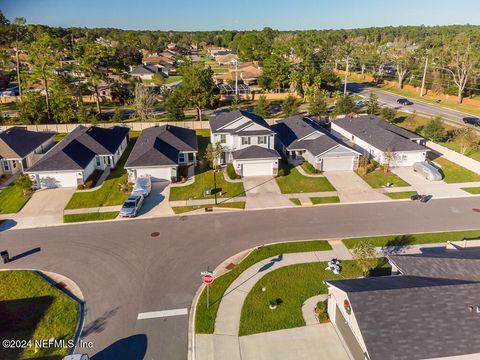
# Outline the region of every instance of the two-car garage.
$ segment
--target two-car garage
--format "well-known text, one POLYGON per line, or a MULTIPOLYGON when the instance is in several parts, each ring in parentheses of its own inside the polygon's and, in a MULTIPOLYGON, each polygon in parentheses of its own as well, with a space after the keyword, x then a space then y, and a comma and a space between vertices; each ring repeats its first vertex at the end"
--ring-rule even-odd
MULTIPOLYGON (((69 187, 76 187, 78 183, 77 182, 77 172, 76 171, 72 172, 52 172, 44 173, 42 172, 29 174, 33 184, 36 184, 37 187, 44 189, 48 188, 69 187)), ((83 173, 79 173, 81 178, 83 177, 83 173)))
POLYGON ((274 161, 270 160, 269 161, 259 162, 246 162, 240 163, 240 173, 242 177, 253 176, 274 176, 274 161))
POLYGON ((176 167, 167 166, 169 167, 145 167, 131 168, 127 169, 128 171, 130 181, 134 182, 136 178, 150 176, 152 181, 153 182, 170 181, 176 178, 176 167))

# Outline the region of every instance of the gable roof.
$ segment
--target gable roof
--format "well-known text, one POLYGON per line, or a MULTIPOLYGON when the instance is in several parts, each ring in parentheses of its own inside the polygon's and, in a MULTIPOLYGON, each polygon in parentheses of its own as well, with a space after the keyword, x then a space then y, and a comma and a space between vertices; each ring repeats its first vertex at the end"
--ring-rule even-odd
POLYGON ((109 128, 102 128, 94 126, 88 127, 80 125, 70 133, 59 143, 55 146, 27 171, 30 172, 56 171, 69 170, 83 170, 93 160, 96 155, 114 155, 126 137, 128 136, 129 128, 125 127, 116 126, 109 128))
POLYGON ((241 135, 266 135, 274 133, 271 129, 267 122, 261 117, 253 113, 242 110, 231 110, 233 111, 223 112, 215 116, 210 118, 209 122, 211 131, 213 133, 227 133, 241 135), (226 129, 224 127, 233 122, 242 118, 242 117, 247 119, 249 121, 245 124, 240 125, 236 128, 226 129), (256 124, 266 129, 258 130, 248 130, 248 126, 253 125, 251 124, 256 124))
POLYGON ((9 159, 16 158, 23 158, 35 150, 44 143, 55 136, 55 132, 41 132, 29 131, 24 128, 18 127, 12 127, 0 133, 0 159, 5 158, 9 159))
POLYGON ((270 149, 256 145, 252 145, 242 149, 232 152, 233 159, 237 160, 260 159, 278 159, 281 157, 276 150, 270 149))
POLYGON ((194 152, 198 151, 197 137, 195 131, 190 129, 178 127, 170 125, 163 125, 165 126, 147 128, 142 131, 125 165, 126 168, 133 167, 153 166, 174 165, 178 165, 178 156, 180 152, 194 152))
POLYGON ((421 138, 421 137, 407 130, 398 127, 372 115, 364 115, 356 117, 347 117, 336 120, 332 123, 348 132, 378 149, 385 152, 389 149, 393 149, 393 151, 427 151, 427 148, 411 140, 421 138))
POLYGON ((132 75, 146 75, 155 74, 160 72, 160 69, 154 66, 148 65, 139 65, 131 70, 130 73, 132 75))

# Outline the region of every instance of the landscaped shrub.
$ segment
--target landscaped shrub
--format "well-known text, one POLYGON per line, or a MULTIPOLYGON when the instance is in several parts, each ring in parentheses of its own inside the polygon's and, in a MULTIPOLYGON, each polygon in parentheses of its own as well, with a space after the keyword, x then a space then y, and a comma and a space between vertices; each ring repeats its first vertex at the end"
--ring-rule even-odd
POLYGON ((226 168, 228 177, 232 180, 234 180, 240 178, 240 176, 236 173, 232 163, 229 163, 226 168))
POLYGON ((301 166, 305 172, 309 173, 310 174, 318 174, 321 172, 315 168, 312 164, 307 161, 303 161, 305 162, 302 162, 301 166))
POLYGON ((320 323, 322 323, 329 322, 327 303, 326 301, 320 301, 319 303, 318 301, 316 308, 315 307, 315 312, 317 315, 320 323))
POLYGON ((281 167, 278 171, 277 176, 280 177, 285 176, 285 170, 282 168, 281 167))

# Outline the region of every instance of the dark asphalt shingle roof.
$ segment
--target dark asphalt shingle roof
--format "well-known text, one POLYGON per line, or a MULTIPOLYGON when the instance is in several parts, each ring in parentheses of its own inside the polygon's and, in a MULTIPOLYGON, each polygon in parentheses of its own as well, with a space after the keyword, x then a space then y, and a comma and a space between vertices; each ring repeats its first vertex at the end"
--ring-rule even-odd
POLYGON ((80 125, 70 133, 59 143, 49 151, 35 164, 27 171, 32 172, 54 171, 73 170, 83 170, 93 159, 97 155, 114 155, 126 137, 128 136, 129 128, 125 127, 116 126, 109 128, 102 128, 94 126, 88 127, 80 125))
POLYGON ((276 150, 266 148, 254 145, 235 151, 232 154, 234 159, 237 160, 260 159, 277 159, 281 157, 276 150))
POLYGON ((160 127, 152 127, 143 130, 134 147, 124 167, 160 166, 165 165, 178 165, 178 156, 180 152, 194 152, 198 151, 198 146, 196 132, 193 130, 169 125, 165 125, 160 127))
POLYGON ((427 151, 426 147, 416 143, 409 139, 417 139, 421 137, 406 130, 398 128, 398 127, 372 115, 362 115, 364 116, 342 118, 334 121, 333 124, 337 125, 360 139, 370 144, 374 147, 382 151, 386 151, 393 148, 393 151, 427 151))
POLYGON ((159 69, 153 66, 147 65, 140 65, 134 68, 133 68, 130 74, 135 75, 149 75, 159 73, 159 69))
POLYGON ((55 136, 55 132, 41 132, 29 131, 23 128, 17 127, 12 127, 0 133, 0 158, 23 158, 32 152, 44 143, 55 136))
POLYGON ((211 131, 215 134, 215 132, 226 133, 249 136, 247 135, 265 135, 272 134, 273 132, 267 122, 261 117, 250 112, 242 110, 231 110, 233 111, 224 112, 210 118, 209 122, 211 131), (219 129, 242 117, 248 118, 249 122, 241 125, 239 127, 230 129, 219 129), (264 130, 249 130, 245 128, 252 124, 254 123, 265 128, 264 130))

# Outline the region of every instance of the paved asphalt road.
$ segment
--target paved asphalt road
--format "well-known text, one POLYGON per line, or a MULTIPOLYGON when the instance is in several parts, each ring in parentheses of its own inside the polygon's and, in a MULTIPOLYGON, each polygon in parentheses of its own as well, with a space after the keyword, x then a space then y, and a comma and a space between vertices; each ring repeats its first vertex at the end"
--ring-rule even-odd
POLYGON ((415 104, 407 106, 403 106, 397 103, 398 99, 404 97, 399 95, 391 93, 385 91, 370 87, 364 84, 356 83, 350 83, 346 85, 350 92, 361 94, 367 98, 372 92, 376 94, 380 103, 387 105, 401 111, 411 111, 415 110, 419 113, 429 114, 433 116, 439 116, 445 119, 462 124, 463 124, 463 118, 468 117, 472 117, 472 115, 445 108, 440 105, 435 105, 409 98, 415 104))
POLYGON ((60 273, 74 280, 82 290, 88 305, 83 339, 94 341, 94 348, 89 352, 93 359, 162 359, 187 359, 187 316, 137 320, 137 313, 190 307, 194 295, 200 284, 200 271, 214 267, 233 254, 250 247, 266 243, 289 240, 335 238, 381 234, 471 229, 480 228, 480 213, 472 210, 480 207, 480 197, 464 198, 432 201, 426 204, 408 201, 282 209, 229 213, 73 225, 47 228, 12 230, 0 233, 0 247, 14 255, 39 247, 40 251, 11 262, 7 267, 40 269, 60 273), (161 236, 151 237, 152 232, 159 232, 161 236))

